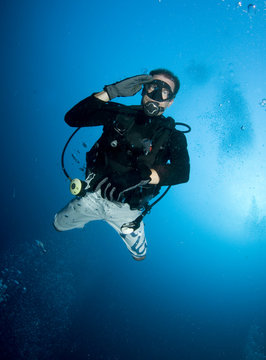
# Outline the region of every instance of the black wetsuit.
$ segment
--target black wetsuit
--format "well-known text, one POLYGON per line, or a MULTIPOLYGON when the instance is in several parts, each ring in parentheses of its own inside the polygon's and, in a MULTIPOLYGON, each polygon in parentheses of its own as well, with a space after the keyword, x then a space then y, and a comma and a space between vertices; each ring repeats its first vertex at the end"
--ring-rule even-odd
POLYGON ((127 106, 112 102, 105 102, 98 99, 93 95, 80 102, 65 114, 65 120, 68 125, 75 127, 103 126, 103 133, 101 137, 87 154, 87 169, 98 173, 102 173, 105 176, 115 171, 120 176, 132 169, 145 165, 152 169, 156 170, 160 178, 160 183, 157 185, 147 185, 143 187, 132 190, 124 201, 130 204, 131 208, 140 208, 153 197, 159 193, 161 186, 184 183, 188 181, 190 168, 186 137, 183 133, 173 128, 171 130, 169 124, 173 123, 173 119, 162 116, 154 117, 149 117, 145 115, 142 106, 127 106), (167 141, 160 145, 160 140, 168 130, 167 141))

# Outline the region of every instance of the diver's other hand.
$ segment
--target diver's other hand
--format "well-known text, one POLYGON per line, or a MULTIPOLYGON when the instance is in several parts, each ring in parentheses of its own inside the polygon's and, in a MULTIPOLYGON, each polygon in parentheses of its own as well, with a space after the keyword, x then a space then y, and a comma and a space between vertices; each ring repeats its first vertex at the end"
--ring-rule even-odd
POLYGON ((123 197, 127 192, 132 190, 140 186, 146 185, 151 181, 150 177, 151 173, 150 169, 146 168, 142 168, 141 170, 134 170, 127 173, 123 175, 113 174, 108 177, 108 181, 104 182, 101 186, 101 193, 102 197, 111 201, 121 201, 123 197))
POLYGON ((123 97, 132 96, 134 95, 141 90, 143 84, 147 83, 152 81, 152 76, 143 74, 144 75, 139 75, 128 78, 110 85, 106 85, 103 89, 107 92, 110 99, 111 100, 116 97, 123 97))

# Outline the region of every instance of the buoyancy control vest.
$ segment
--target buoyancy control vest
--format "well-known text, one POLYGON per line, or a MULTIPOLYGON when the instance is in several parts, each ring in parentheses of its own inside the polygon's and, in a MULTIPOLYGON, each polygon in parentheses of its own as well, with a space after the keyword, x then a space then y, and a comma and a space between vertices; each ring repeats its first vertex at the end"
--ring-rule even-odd
POLYGON ((144 165, 150 168, 158 161, 158 155, 165 147, 169 139, 171 133, 175 127, 175 122, 171 117, 165 118, 161 116, 156 118, 150 119, 140 111, 134 111, 130 113, 118 113, 113 120, 104 126, 103 133, 100 138, 86 155, 87 167, 87 171, 91 170, 116 172, 120 175, 139 166, 144 165))

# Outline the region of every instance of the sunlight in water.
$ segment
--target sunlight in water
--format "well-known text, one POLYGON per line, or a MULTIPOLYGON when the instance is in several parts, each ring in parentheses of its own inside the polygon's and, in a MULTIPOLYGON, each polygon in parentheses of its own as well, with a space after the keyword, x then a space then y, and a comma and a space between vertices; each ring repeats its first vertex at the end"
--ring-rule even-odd
POLYGON ((266 190, 265 186, 266 180, 266 171, 264 163, 261 158, 261 161, 255 160, 253 157, 248 160, 239 168, 234 170, 232 174, 232 182, 228 186, 229 196, 231 204, 234 209, 236 214, 246 217, 248 216, 252 216, 252 209, 255 200, 257 211, 257 216, 259 219, 266 215, 266 190))

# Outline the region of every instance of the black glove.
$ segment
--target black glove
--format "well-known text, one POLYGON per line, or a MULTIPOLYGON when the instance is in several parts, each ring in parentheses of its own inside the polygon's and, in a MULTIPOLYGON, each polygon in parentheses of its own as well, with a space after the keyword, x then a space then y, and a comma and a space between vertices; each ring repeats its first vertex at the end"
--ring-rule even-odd
POLYGON ((110 100, 111 100, 116 97, 123 97, 132 96, 136 94, 137 92, 141 90, 143 84, 153 81, 151 80, 153 79, 151 75, 147 75, 143 74, 145 75, 139 75, 132 77, 126 79, 115 83, 110 85, 105 85, 104 89, 108 94, 110 100))
POLYGON ((102 197, 111 201, 121 201, 123 196, 127 192, 132 190, 140 186, 147 185, 150 181, 151 170, 147 167, 143 167, 142 169, 133 170, 121 175, 116 174, 112 174, 104 179, 107 181, 102 181, 97 188, 98 190, 100 187, 102 197))

